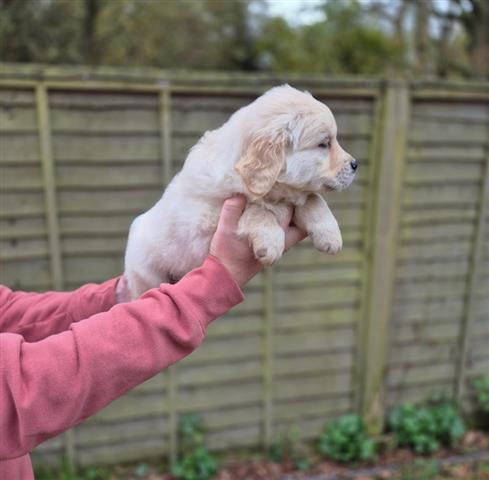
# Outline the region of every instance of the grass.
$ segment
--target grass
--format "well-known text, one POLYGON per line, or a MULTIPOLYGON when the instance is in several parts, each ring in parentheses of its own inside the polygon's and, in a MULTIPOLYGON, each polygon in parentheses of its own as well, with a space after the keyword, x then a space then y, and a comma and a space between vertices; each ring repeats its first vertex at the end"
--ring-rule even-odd
MULTIPOLYGON (((452 479, 475 480, 489 480, 489 461, 485 460, 470 465, 466 464, 460 464, 449 467, 440 467, 436 461, 428 459, 417 459, 412 464, 408 465, 389 477, 384 476, 377 479, 366 477, 370 480, 384 480, 386 477, 390 480, 448 480, 452 479), (462 474, 466 469, 467 475, 462 474)), ((63 462, 62 467, 57 469, 37 468, 35 472, 35 476, 36 480, 99 480, 146 479, 151 472, 152 474, 151 479, 160 478, 154 473, 155 469, 148 464, 142 463, 132 467, 123 468, 119 467, 109 468, 91 467, 79 470, 77 473, 73 473, 69 468, 66 462, 63 462)))
POLYGON ((398 476, 395 480, 432 480, 437 478, 440 473, 440 469, 437 463, 433 461, 423 460, 417 460, 410 465, 401 469, 398 476))
POLYGON ((42 466, 35 468, 35 476, 36 480, 106 480, 110 477, 110 473, 108 469, 100 467, 88 467, 83 469, 79 469, 76 473, 72 471, 67 461, 63 460, 60 468, 51 468, 42 466))

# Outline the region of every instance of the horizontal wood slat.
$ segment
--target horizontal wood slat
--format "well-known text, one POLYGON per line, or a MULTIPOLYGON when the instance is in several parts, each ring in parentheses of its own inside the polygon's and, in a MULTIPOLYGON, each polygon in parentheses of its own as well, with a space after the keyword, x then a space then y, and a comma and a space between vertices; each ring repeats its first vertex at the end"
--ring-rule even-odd
POLYGON ((462 400, 469 406, 470 382, 488 369, 489 315, 489 217, 481 218, 481 185, 487 162, 489 111, 487 83, 382 82, 374 79, 330 79, 314 77, 191 74, 184 76, 167 72, 110 70, 92 71, 77 67, 51 68, 6 65, 0 74, 0 281, 16 289, 48 291, 61 273, 64 288, 73 289, 87 282, 100 282, 121 273, 128 228, 134 217, 149 208, 159 198, 168 179, 180 169, 190 149, 205 131, 219 127, 229 116, 271 86, 286 82, 307 90, 331 108, 337 120, 339 143, 360 162, 358 177, 350 189, 325 196, 342 229, 344 250, 334 257, 315 251, 307 240, 286 254, 270 276, 255 278, 246 290, 245 301, 212 325, 202 346, 169 373, 152 378, 76 428, 69 438, 59 437, 37 448, 33 459, 53 463, 67 452, 78 465, 135 460, 177 453, 175 426, 181 414, 199 410, 208 426, 207 441, 212 449, 257 447, 297 424, 306 440, 316 437, 328 419, 358 409, 363 394, 365 418, 381 418, 388 408, 407 400, 418 401, 431 393, 450 392, 462 376, 462 400), (396 125, 384 121, 382 105, 393 92, 406 102, 389 112, 396 125), (478 268, 469 286, 477 225, 481 225, 478 268), (40 137, 39 92, 47 93, 42 99, 50 126, 40 137), (469 294, 471 318, 470 331, 463 328, 469 294), (465 351, 463 367, 455 368, 463 346, 465 351), (46 212, 46 191, 55 209, 46 212), (403 171, 393 168, 393 160, 404 165, 403 171), (389 229, 382 212, 391 215, 389 229), (370 370, 363 370, 365 353, 370 370), (397 144, 391 135, 397 127, 397 144))

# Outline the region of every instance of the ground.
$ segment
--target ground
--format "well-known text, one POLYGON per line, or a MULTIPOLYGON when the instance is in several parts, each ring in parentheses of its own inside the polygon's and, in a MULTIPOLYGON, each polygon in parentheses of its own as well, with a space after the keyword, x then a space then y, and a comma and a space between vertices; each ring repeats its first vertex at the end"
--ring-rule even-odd
MULTIPOLYGON (((489 434, 470 430, 457 448, 450 450, 442 450, 430 457, 420 457, 405 449, 386 449, 385 453, 376 458, 375 463, 347 466, 324 460, 312 454, 309 459, 310 466, 306 472, 296 471, 291 461, 285 461, 279 464, 259 456, 252 460, 245 460, 243 454, 239 458, 227 456, 221 459, 222 466, 214 480, 423 480, 450 480, 454 479, 473 480, 489 480, 489 434)), ((141 463, 136 465, 123 465, 110 468, 89 468, 75 475, 64 472, 36 472, 36 480, 175 480, 164 467, 148 463, 141 463)))

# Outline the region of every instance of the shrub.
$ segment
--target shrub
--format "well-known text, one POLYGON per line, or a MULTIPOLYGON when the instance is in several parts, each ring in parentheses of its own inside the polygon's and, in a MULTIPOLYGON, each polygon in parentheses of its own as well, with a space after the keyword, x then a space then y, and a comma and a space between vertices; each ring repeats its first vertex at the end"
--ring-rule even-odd
POLYGON ((194 446, 203 444, 204 440, 205 427, 201 416, 196 413, 190 413, 181 416, 179 420, 179 428, 178 432, 183 450, 194 447, 194 446))
POLYGON ((480 412, 488 416, 489 416, 489 373, 484 376, 474 381, 474 387, 476 395, 477 405, 480 412))
POLYGON ((173 464, 171 470, 173 475, 177 478, 183 480, 207 480, 217 473, 218 467, 216 459, 208 451, 204 445, 204 428, 202 420, 200 416, 196 414, 189 414, 181 417, 179 424, 179 435, 184 453, 180 461, 173 464))
POLYGON ((397 443, 401 446, 409 447, 417 453, 424 454, 431 453, 439 449, 441 445, 451 446, 463 436, 465 432, 465 424, 454 406, 445 402, 427 406, 422 406, 409 404, 405 404, 393 410, 389 417, 388 423, 391 430, 394 433, 397 443))
POLYGON ((375 454, 375 450, 373 440, 366 434, 364 423, 358 415, 354 414, 342 415, 339 419, 327 425, 325 431, 320 437, 319 448, 324 455, 341 462, 349 462, 361 460, 368 460, 373 458, 375 454))
POLYGON ((478 427, 489 430, 489 373, 479 378, 474 381, 473 384, 475 396, 475 423, 478 427))
POLYGON ((461 416, 453 404, 447 403, 442 403, 437 405, 433 405, 430 409, 434 418, 437 430, 436 431, 437 439, 445 446, 452 447, 462 438, 466 431, 465 423, 461 416))
POLYGON ((204 446, 198 446, 183 457, 181 461, 175 464, 172 468, 172 474, 179 479, 186 480, 207 480, 217 473, 217 461, 207 450, 204 446))
POLYGON ((422 408, 409 404, 405 404, 393 410, 389 417, 389 426, 395 436, 397 443, 401 446, 405 446, 411 448, 417 453, 429 453, 438 449, 440 445, 436 437, 436 425, 433 416, 427 408, 422 408))
POLYGON ((272 444, 269 451, 269 456, 274 462, 281 463, 290 461, 296 470, 307 470, 309 467, 309 462, 304 447, 300 441, 300 431, 296 428, 292 428, 287 433, 282 435, 276 440, 272 444))

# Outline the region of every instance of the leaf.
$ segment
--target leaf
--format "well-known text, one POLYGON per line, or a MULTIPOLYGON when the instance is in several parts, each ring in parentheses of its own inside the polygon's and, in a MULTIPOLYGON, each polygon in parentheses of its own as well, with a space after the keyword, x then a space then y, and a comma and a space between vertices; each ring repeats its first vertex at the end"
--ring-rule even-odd
POLYGON ((319 439, 319 450, 326 456, 342 462, 346 462, 372 458, 375 453, 375 445, 366 435, 363 422, 357 414, 349 414, 340 417, 329 424, 319 439))

